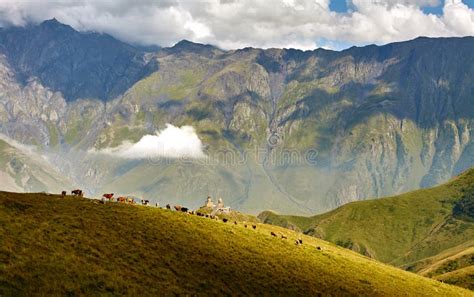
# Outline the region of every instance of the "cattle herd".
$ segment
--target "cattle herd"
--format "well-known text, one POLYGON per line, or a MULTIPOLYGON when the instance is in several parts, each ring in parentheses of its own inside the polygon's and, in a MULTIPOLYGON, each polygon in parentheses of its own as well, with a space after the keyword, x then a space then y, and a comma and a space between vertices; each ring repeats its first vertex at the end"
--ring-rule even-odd
MULTIPOLYGON (((133 205, 137 204, 134 198, 121 196, 114 198, 114 193, 106 193, 102 195, 100 203, 104 204, 107 202, 114 202, 133 205)), ((195 215, 208 218, 215 220, 219 220, 219 217, 215 215, 212 215, 197 211, 191 211, 187 208, 179 205, 175 205, 174 208, 177 212, 181 212, 186 213, 191 215, 195 215)), ((71 195, 78 197, 83 197, 84 193, 81 189, 76 189, 71 191, 71 195)), ((272 231, 271 232, 272 237, 278 237, 282 239, 287 239, 287 236, 283 234, 278 234, 272 231)), ((256 224, 252 224, 250 225, 244 222, 243 221, 243 225, 246 229, 251 226, 254 229, 258 228, 256 224)), ((146 206, 150 206, 149 200, 145 200, 141 199, 139 204, 146 206)), ((304 241, 300 238, 294 241, 296 245, 302 245, 304 241)), ((64 197, 67 195, 67 191, 62 191, 60 196, 64 197)), ((229 218, 222 218, 222 221, 225 223, 229 222, 229 218)), ((165 209, 171 210, 171 205, 167 204, 165 209)), ((159 204, 156 202, 155 206, 160 208, 159 204)), ((238 225, 238 221, 232 222, 236 225, 238 225)), ((318 251, 322 248, 317 247, 318 251)))

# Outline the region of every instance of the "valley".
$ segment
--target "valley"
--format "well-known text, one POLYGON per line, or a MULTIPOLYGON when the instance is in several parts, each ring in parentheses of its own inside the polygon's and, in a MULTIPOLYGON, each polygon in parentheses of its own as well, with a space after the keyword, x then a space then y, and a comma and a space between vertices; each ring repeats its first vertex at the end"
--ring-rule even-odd
POLYGON ((0 0, 0 297, 35 296, 338 296, 474 297, 474 0, 176 0, 132 1, 88 0, 46 1, 0 0))
POLYGON ((461 283, 472 290, 473 282, 472 266, 473 262, 474 233, 472 199, 474 179, 474 169, 470 169, 445 184, 435 187, 411 192, 393 197, 350 203, 325 214, 307 217, 279 215, 269 211, 263 212, 258 216, 263 222, 296 230, 305 234, 329 241, 377 260, 431 277, 449 282, 452 276, 452 283, 461 283), (458 269, 458 275, 454 275, 458 269))

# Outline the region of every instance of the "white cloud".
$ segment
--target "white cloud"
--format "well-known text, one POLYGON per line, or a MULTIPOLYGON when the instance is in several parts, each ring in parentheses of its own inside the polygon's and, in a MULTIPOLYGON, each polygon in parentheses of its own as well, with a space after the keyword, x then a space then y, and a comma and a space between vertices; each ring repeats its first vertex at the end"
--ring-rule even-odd
POLYGON ((0 0, 0 24, 23 25, 30 21, 37 22, 54 17, 63 22, 71 25, 78 30, 92 30, 109 33, 128 42, 169 46, 182 39, 214 44, 226 49, 249 46, 266 48, 271 47, 295 47, 307 49, 326 45, 317 43, 320 39, 358 45, 406 40, 419 36, 459 36, 474 35, 474 11, 459 0, 444 0, 443 15, 425 14, 421 7, 439 5, 441 0, 350 0, 351 11, 347 13, 335 13, 329 9, 330 0, 226 0, 190 1, 186 0, 152 1, 146 0, 136 1, 116 0, 46 1, 41 3, 33 1, 0 0))
POLYGON ((154 135, 144 135, 139 141, 135 143, 126 142, 115 148, 109 148, 98 151, 89 151, 92 153, 106 154, 112 156, 129 159, 165 158, 205 158, 206 156, 203 150, 203 144, 196 133, 194 128, 190 126, 177 127, 170 124, 166 124, 166 128, 158 132, 154 135))
POLYGON ((458 30, 461 34, 468 35, 474 35, 473 31, 474 29, 474 10, 469 8, 469 7, 461 2, 461 0, 446 0, 445 5, 443 10, 444 14, 443 17, 444 21, 448 28, 452 30, 458 30))

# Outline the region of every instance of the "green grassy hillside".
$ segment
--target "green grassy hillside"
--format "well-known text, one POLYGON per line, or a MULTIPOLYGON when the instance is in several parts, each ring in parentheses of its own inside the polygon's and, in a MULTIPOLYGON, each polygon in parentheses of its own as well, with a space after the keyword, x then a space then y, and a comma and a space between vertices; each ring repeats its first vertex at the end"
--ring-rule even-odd
POLYGON ((270 212, 264 212, 258 216, 265 222, 299 230, 307 234, 324 239, 359 252, 384 262, 396 265, 408 265, 425 258, 434 256, 448 249, 465 243, 474 237, 474 229, 472 203, 474 188, 474 169, 471 169, 445 184, 437 187, 415 191, 394 197, 350 203, 328 213, 311 217, 283 216, 270 212))
POLYGON ((468 288, 469 289, 474 290, 474 265, 466 267, 449 272, 436 276, 433 278, 446 283, 456 285, 462 287, 468 288))
POLYGON ((436 276, 474 265, 474 240, 471 240, 463 244, 442 252, 432 257, 427 258, 411 264, 407 267, 411 271, 416 272, 422 275, 430 277, 436 276))
POLYGON ((474 290, 474 240, 470 240, 470 241, 450 249, 444 251, 435 256, 423 259, 406 267, 411 271, 429 277, 448 283, 453 284, 474 290))
POLYGON ((232 295, 297 295, 316 296, 320 294, 390 296, 404 294, 412 296, 473 296, 472 292, 379 263, 373 260, 313 237, 305 236, 277 226, 258 224, 256 229, 176 212, 149 207, 122 205, 113 203, 102 205, 95 200, 42 194, 19 194, 0 192, 0 296, 59 295, 133 295, 137 296, 175 294, 232 295), (271 230, 279 235, 286 234, 288 239, 270 236, 271 230), (304 245, 295 245, 294 240, 301 235, 304 245))

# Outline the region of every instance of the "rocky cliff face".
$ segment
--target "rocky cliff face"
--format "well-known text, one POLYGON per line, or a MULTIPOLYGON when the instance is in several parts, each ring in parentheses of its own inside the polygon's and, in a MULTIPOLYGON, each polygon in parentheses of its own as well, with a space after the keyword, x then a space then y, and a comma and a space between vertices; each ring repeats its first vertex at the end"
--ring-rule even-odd
POLYGON ((49 155, 56 165, 67 169, 69 177, 92 193, 107 190, 145 196, 162 202, 173 201, 197 206, 207 194, 222 195, 231 206, 252 212, 267 209, 297 213, 321 212, 351 201, 394 194, 439 183, 474 164, 473 127, 474 103, 474 38, 419 39, 379 47, 370 46, 337 52, 322 50, 308 51, 248 48, 234 51, 223 51, 213 47, 184 41, 171 48, 158 49, 150 53, 100 34, 77 32, 70 27, 51 20, 36 26, 0 30, 0 132, 23 143, 35 145, 49 155), (87 152, 120 145, 124 141, 137 141, 142 136, 163 128, 165 123, 194 126, 205 144, 208 156, 221 156, 224 151, 240 162, 221 161, 210 164, 184 164, 177 162, 135 161, 101 157, 87 152))

